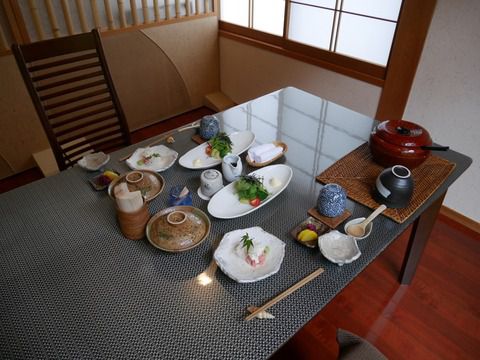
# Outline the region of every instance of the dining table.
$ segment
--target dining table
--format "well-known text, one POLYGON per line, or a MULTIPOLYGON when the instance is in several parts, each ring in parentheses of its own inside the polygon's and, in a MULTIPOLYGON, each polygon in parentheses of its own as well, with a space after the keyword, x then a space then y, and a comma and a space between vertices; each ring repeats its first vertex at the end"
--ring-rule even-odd
MULTIPOLYGON (((367 142, 377 120, 293 87, 286 87, 216 114, 222 130, 228 133, 250 130, 255 136, 254 145, 280 141, 288 145, 288 152, 274 163, 287 165, 294 171, 290 183, 280 194, 263 206, 242 216, 222 220, 208 214, 208 202, 197 195, 202 169, 188 169, 177 162, 160 174, 165 182, 164 190, 148 204, 149 213, 153 215, 168 207, 169 191, 174 186, 186 186, 192 195, 193 206, 205 212, 211 220, 210 232, 202 243, 188 251, 172 253, 153 247, 147 239, 129 240, 120 231, 114 201, 106 191, 96 191, 88 181, 96 174, 76 165, 54 176, 42 179, 0 195, 0 358, 150 358, 173 359, 261 359, 270 357, 323 308, 410 226, 414 225, 399 277, 400 283, 410 283, 446 192, 450 186, 470 165, 472 159, 451 149, 438 155, 455 164, 455 168, 432 195, 403 224, 381 215, 376 218, 370 236, 358 242, 361 256, 354 262, 340 266, 327 260, 318 249, 305 247, 291 236, 291 230, 308 217, 307 211, 315 207, 321 185, 315 177, 347 154, 367 142), (265 279, 249 283, 239 283, 224 274, 213 261, 213 254, 219 242, 227 232, 259 226, 285 243, 285 256, 277 273, 265 279), (323 273, 269 309, 274 318, 246 320, 248 306, 260 306, 320 268, 324 268, 323 273)), ((136 149, 152 143, 156 137, 109 154, 110 160, 105 167, 123 174, 131 170, 122 159, 136 149)), ((198 144, 192 140, 196 129, 173 133, 174 143, 161 142, 181 156, 198 144)), ((373 210, 348 198, 346 207, 351 213, 350 219, 366 216, 373 210)), ((256 170, 247 164, 244 153, 242 157, 244 174, 256 170)))

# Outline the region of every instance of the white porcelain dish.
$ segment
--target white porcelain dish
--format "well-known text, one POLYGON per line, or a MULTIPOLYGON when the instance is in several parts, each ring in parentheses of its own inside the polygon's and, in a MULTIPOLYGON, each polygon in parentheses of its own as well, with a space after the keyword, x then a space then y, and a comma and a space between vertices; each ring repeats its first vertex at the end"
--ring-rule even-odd
POLYGON ((361 254, 361 252, 357 244, 356 239, 350 236, 343 234, 336 230, 331 231, 318 237, 318 244, 321 252, 328 260, 341 266, 352 262, 359 258, 361 254))
POLYGON ((140 148, 136 149, 134 153, 126 161, 126 163, 129 168, 133 170, 148 170, 157 172, 161 172, 166 170, 172 166, 175 162, 178 157, 178 153, 175 151, 163 145, 153 146, 154 147, 140 148), (161 156, 153 157, 151 164, 142 164, 137 162, 141 161, 145 152, 152 154, 158 154, 161 156))
POLYGON ((111 157, 103 152, 98 152, 96 153, 92 153, 87 155, 83 157, 77 162, 79 166, 89 171, 96 171, 100 169, 108 163, 111 157))
MULTIPOLYGON (((207 142, 206 142, 192 149, 179 158, 179 164, 184 167, 190 169, 205 169, 221 164, 222 160, 214 158, 206 154, 205 150, 208 144, 207 142)), ((231 154, 235 155, 239 155, 247 150, 251 146, 255 139, 255 135, 250 131, 246 130, 247 131, 236 132, 228 135, 232 142, 232 150, 231 154)))
POLYGON ((248 283, 258 281, 266 278, 278 272, 284 259, 285 251, 285 243, 273 235, 265 231, 260 227, 251 227, 251 228, 235 230, 225 234, 216 250, 214 254, 214 259, 221 270, 232 279, 240 283, 248 283), (253 267, 247 263, 243 257, 240 257, 237 251, 237 247, 241 242, 241 238, 247 233, 252 238, 263 245, 267 245, 269 249, 264 264, 253 267))
POLYGON ((291 180, 293 172, 289 166, 281 164, 277 164, 264 167, 249 174, 250 175, 254 174, 263 178, 263 183, 270 195, 256 207, 247 204, 241 203, 235 190, 235 182, 231 183, 215 194, 211 199, 208 205, 208 212, 213 216, 217 218, 228 219, 240 217, 250 213, 260 208, 268 203, 281 193, 287 187, 291 180))
POLYGON ((354 224, 358 224, 362 222, 367 218, 363 217, 359 217, 361 218, 356 218, 349 221, 345 224, 344 229, 345 233, 357 239, 358 240, 363 239, 369 236, 371 233, 373 226, 373 221, 368 224, 367 225, 365 229, 365 234, 361 237, 357 237, 353 235, 349 234, 349 232, 347 230, 349 226, 354 224))

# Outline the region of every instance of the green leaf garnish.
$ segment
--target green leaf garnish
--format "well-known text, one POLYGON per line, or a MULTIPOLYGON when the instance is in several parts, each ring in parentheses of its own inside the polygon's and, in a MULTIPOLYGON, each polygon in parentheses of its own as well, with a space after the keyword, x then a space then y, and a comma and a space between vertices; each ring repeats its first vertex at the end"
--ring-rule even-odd
POLYGON ((248 233, 247 233, 243 236, 242 236, 241 240, 243 243, 242 248, 245 247, 248 254, 250 248, 253 247, 254 247, 253 239, 249 237, 248 233))
POLYGON ((221 158, 222 158, 229 153, 231 153, 232 149, 232 145, 233 145, 231 140, 227 134, 223 132, 221 132, 211 139, 208 142, 212 148, 212 154, 214 149, 216 151, 220 157, 221 158))

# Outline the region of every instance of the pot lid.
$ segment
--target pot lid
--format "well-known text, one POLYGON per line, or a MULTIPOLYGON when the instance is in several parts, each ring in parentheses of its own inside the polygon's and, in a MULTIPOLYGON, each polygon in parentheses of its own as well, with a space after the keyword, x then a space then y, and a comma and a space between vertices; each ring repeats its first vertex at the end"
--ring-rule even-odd
POLYGON ((379 123, 372 134, 378 136, 389 143, 405 147, 415 147, 428 146, 432 145, 432 140, 427 130, 421 126, 412 122, 401 120, 389 120, 379 123))

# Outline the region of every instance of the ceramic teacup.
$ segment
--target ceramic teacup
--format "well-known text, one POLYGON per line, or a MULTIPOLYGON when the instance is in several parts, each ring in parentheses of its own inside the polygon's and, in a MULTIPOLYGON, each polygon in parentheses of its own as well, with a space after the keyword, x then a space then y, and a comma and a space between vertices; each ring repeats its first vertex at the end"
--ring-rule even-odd
POLYGON ((217 170, 211 169, 206 170, 201 173, 200 181, 201 185, 200 186, 202 194, 208 197, 212 196, 222 188, 223 186, 222 174, 217 170))

